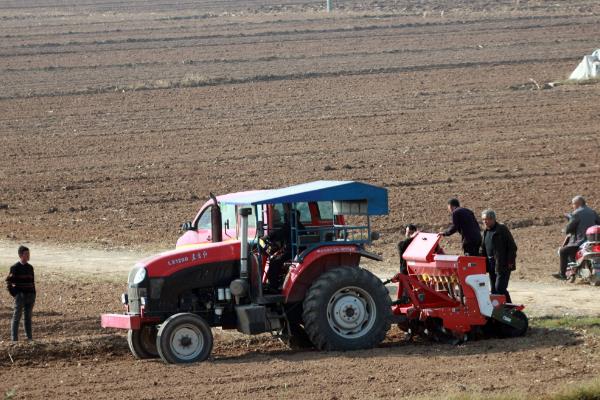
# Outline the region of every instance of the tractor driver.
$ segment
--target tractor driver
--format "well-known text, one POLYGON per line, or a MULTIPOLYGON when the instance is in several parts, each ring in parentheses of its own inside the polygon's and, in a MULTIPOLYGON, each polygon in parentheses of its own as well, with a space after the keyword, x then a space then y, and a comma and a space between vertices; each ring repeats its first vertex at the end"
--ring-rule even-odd
MULTIPOLYGON (((269 259, 269 267, 267 273, 267 277, 269 289, 279 291, 283 283, 282 278, 282 271, 285 262, 291 260, 292 256, 292 247, 291 243, 292 227, 289 216, 292 215, 295 217, 296 227, 299 231, 305 229, 300 220, 299 210, 293 210, 285 214, 283 224, 276 228, 265 237, 266 240, 276 245, 279 249, 276 253, 271 255, 269 259)), ((275 227, 281 221, 281 217, 280 213, 277 209, 273 209, 272 215, 275 227)))

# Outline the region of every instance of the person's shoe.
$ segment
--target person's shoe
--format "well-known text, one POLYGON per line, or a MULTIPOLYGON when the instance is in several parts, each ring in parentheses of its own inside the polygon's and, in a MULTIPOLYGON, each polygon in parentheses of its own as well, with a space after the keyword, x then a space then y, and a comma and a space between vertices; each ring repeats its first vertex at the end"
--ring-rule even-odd
POLYGON ((566 276, 559 273, 556 273, 552 274, 553 277, 559 280, 566 280, 567 278, 566 276))

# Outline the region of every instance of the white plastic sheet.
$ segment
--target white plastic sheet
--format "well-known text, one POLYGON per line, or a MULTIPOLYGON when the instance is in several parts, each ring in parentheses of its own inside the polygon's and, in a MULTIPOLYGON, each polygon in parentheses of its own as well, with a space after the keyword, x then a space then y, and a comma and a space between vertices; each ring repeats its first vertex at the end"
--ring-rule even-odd
POLYGON ((586 55, 577 67, 571 74, 569 78, 571 80, 584 80, 594 78, 600 78, 600 49, 596 49, 591 55, 586 55))

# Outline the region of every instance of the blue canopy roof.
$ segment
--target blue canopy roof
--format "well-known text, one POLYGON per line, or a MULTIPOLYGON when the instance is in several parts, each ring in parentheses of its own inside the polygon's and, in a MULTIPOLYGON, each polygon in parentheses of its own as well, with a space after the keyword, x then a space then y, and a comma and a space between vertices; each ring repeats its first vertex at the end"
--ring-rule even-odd
POLYGON ((226 204, 249 205, 305 202, 342 200, 367 201, 368 215, 383 215, 388 213, 388 196, 387 189, 369 184, 353 181, 315 181, 313 182, 277 189, 265 190, 235 194, 224 196, 220 201, 226 204))

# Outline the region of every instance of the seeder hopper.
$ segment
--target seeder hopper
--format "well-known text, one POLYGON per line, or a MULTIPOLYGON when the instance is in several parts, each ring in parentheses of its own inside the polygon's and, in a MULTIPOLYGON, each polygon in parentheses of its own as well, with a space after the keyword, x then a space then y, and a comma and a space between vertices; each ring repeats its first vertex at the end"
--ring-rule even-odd
POLYGON ((491 293, 489 279, 486 273, 486 262, 485 257, 445 255, 439 246, 441 235, 419 232, 403 255, 408 264, 408 275, 398 274, 384 283, 394 282, 398 284, 397 299, 392 303, 394 318, 400 327, 411 334, 422 334, 437 340, 458 343, 471 337, 486 336, 515 337, 524 335, 528 327, 527 317, 522 311, 525 306, 507 303, 505 296, 491 293))

